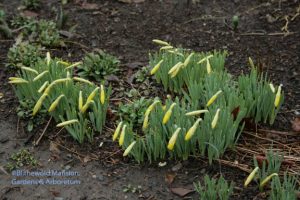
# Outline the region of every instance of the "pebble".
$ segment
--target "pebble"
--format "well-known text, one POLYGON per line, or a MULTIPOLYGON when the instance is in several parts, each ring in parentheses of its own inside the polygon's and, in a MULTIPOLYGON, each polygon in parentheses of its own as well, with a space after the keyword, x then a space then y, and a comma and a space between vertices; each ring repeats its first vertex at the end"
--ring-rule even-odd
POLYGON ((54 200, 64 200, 64 198, 62 197, 55 197, 54 200))

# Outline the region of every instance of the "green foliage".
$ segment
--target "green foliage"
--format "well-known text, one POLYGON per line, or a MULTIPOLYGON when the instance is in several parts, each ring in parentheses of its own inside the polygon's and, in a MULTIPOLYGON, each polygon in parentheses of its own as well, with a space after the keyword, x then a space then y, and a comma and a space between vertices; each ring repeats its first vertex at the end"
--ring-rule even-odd
POLYGON ((89 53, 84 57, 82 66, 79 66, 79 70, 78 75, 82 77, 92 79, 98 82, 100 82, 104 80, 106 76, 116 73, 118 70, 119 65, 120 61, 115 57, 109 54, 102 51, 96 51, 98 52, 89 53))
POLYGON ((141 98, 133 101, 126 104, 121 103, 119 106, 118 113, 120 117, 121 120, 131 124, 136 128, 138 127, 140 128, 143 122, 143 117, 145 112, 148 107, 152 102, 152 100, 146 99, 143 97, 141 98))
POLYGON ((42 49, 40 46, 29 44, 31 43, 25 42, 21 42, 13 45, 14 46, 9 49, 7 56, 8 61, 7 66, 13 68, 19 68, 23 66, 27 66, 27 67, 32 65, 39 60, 42 56, 42 49))
POLYGON ((9 171, 26 166, 35 166, 37 165, 37 161, 29 151, 25 149, 22 149, 18 152, 13 154, 10 158, 11 162, 9 162, 6 166, 6 167, 9 171))
POLYGON ((0 33, 3 33, 5 37, 10 38, 12 37, 12 32, 8 25, 6 21, 5 13, 4 10, 0 9, 0 33))
POLYGON ((237 30, 239 23, 239 17, 236 15, 235 14, 232 18, 232 22, 233 30, 237 30))
POLYGON ((39 8, 41 3, 40 0, 22 0, 22 4, 24 5, 26 9, 35 10, 39 8))
POLYGON ((41 110, 46 109, 56 122, 65 122, 71 124, 65 125, 60 123, 58 126, 64 126, 74 139, 81 143, 87 138, 90 142, 93 138, 94 132, 101 132, 103 128, 105 121, 109 98, 111 92, 111 88, 101 90, 92 83, 86 80, 83 80, 73 77, 73 67, 68 63, 60 61, 57 59, 49 59, 49 55, 46 60, 40 60, 34 64, 31 68, 21 68, 18 77, 11 77, 9 82, 15 84, 15 91, 20 102, 27 100, 35 102, 32 114, 34 116, 41 110), (82 94, 82 103, 79 102, 80 90, 82 94), (92 90, 94 92, 91 96, 92 90))
POLYGON ((292 176, 285 173, 283 178, 283 182, 281 182, 279 177, 275 177, 272 181, 271 185, 271 189, 269 199, 272 200, 296 200, 297 198, 297 194, 295 193, 300 192, 296 190, 297 182, 296 178, 292 176))
POLYGON ((201 185, 201 183, 199 181, 198 184, 194 183, 194 186, 196 191, 199 195, 199 199, 202 200, 228 200, 230 199, 230 195, 232 195, 233 191, 233 184, 231 181, 230 186, 227 182, 222 176, 217 180, 213 178, 211 180, 207 174, 204 178, 204 185, 201 185))

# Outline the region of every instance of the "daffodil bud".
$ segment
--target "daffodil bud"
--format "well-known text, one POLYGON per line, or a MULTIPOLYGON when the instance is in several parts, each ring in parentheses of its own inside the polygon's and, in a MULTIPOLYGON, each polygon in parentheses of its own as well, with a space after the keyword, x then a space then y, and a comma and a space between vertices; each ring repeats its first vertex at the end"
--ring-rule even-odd
POLYGON ((277 108, 279 105, 281 97, 282 84, 280 84, 277 91, 274 103, 274 106, 277 108))
POLYGON ((48 112, 52 112, 57 106, 61 99, 62 98, 66 95, 64 95, 63 94, 59 96, 51 105, 48 110, 48 112))
POLYGON ((275 89, 273 84, 271 82, 269 85, 272 92, 275 93, 275 89))
POLYGON ((33 111, 32 115, 35 116, 36 114, 40 109, 45 98, 46 98, 47 94, 43 94, 39 99, 35 105, 33 109, 33 111))
POLYGON ((93 85, 93 83, 85 79, 78 77, 73 77, 73 80, 80 82, 87 83, 85 84, 93 85))
POLYGON ((124 142, 125 138, 126 130, 127 125, 124 125, 122 128, 121 134, 119 140, 119 146, 122 146, 124 142))
POLYGON ((198 128, 200 121, 202 121, 202 119, 201 118, 197 119, 197 120, 194 124, 188 131, 185 136, 185 141, 186 141, 190 140, 196 131, 197 127, 198 128))
POLYGON ((212 71, 210 63, 208 59, 207 60, 207 65, 206 66, 207 70, 207 74, 210 74, 212 71))
POLYGON ((82 91, 79 92, 78 106, 79 110, 81 111, 83 107, 83 100, 82 91))
POLYGON ((214 56, 212 55, 208 55, 210 56, 207 56, 202 59, 197 63, 200 64, 208 60, 212 57, 214 56))
POLYGON ((82 64, 81 60, 80 62, 77 62, 72 64, 65 68, 65 70, 67 70, 75 67, 82 64))
POLYGON ((149 114, 151 113, 148 113, 148 114, 144 116, 143 127, 142 128, 144 132, 147 128, 149 124, 149 114))
POLYGON ((248 59, 250 67, 253 68, 255 68, 253 60, 252 60, 250 56, 248 59))
POLYGON ((191 53, 185 60, 183 64, 183 68, 185 68, 189 63, 191 59, 194 55, 194 53, 191 53))
POLYGON ((178 135, 181 130, 181 128, 177 128, 176 130, 171 137, 168 144, 167 148, 171 151, 174 149, 175 144, 178 137, 178 135))
POLYGON ((91 101, 87 101, 84 105, 81 110, 81 113, 85 113, 87 109, 88 109, 90 104, 94 103, 94 102, 92 99, 91 101))
POLYGON ((150 75, 154 75, 159 69, 162 63, 163 63, 163 59, 161 60, 154 66, 150 72, 150 75))
POLYGON ((218 95, 222 93, 222 90, 220 90, 210 98, 206 105, 207 107, 211 105, 216 99, 218 96, 218 95))
POLYGON ((39 88, 38 92, 41 93, 42 93, 49 83, 47 80, 45 83, 44 81, 44 84, 39 88))
POLYGON ((150 114, 150 113, 154 108, 156 104, 160 103, 160 101, 159 100, 155 100, 147 109, 145 113, 145 116, 150 114))
POLYGON ((99 87, 96 87, 90 94, 87 99, 87 103, 88 102, 92 100, 93 100, 96 95, 98 90, 99 90, 99 87))
POLYGON ((259 167, 256 167, 249 175, 246 180, 244 184, 244 187, 247 187, 249 184, 254 178, 259 169, 259 167))
POLYGON ((169 120, 171 116, 173 108, 176 104, 177 103, 172 103, 172 104, 165 114, 163 118, 163 124, 166 124, 169 120))
POLYGON ((27 80, 20 78, 14 78, 14 79, 9 81, 9 83, 14 84, 18 84, 29 83, 27 80))
POLYGON ((169 70, 168 74, 170 74, 171 78, 174 78, 178 73, 183 65, 183 64, 184 63, 180 62, 178 63, 173 67, 169 70))
POLYGON ((120 122, 117 127, 113 135, 113 141, 115 141, 119 135, 123 122, 120 122))
POLYGON ((73 119, 71 120, 65 121, 61 123, 57 124, 56 128, 57 127, 62 127, 76 123, 80 123, 79 122, 77 119, 73 119))
POLYGON ((33 82, 34 82, 42 78, 45 74, 49 73, 49 71, 47 70, 45 71, 44 71, 36 76, 33 80, 33 82))
POLYGON ((259 186, 260 190, 262 190, 265 185, 275 176, 279 176, 278 175, 277 173, 273 173, 267 177, 263 180, 261 182, 259 186))
POLYGON ((124 157, 128 155, 136 143, 136 141, 133 141, 126 149, 123 154, 124 157))
POLYGON ((50 65, 51 57, 50 52, 47 52, 46 55, 46 61, 48 67, 50 65))
POLYGON ((198 110, 186 113, 185 115, 187 116, 191 116, 200 115, 200 114, 209 112, 209 111, 205 109, 206 110, 198 110))
POLYGON ((165 50, 169 50, 175 48, 172 46, 164 46, 160 48, 160 51, 165 50))
POLYGON ((70 64, 70 63, 63 61, 58 61, 55 63, 60 64, 61 64, 65 66, 69 66, 70 64))
POLYGON ((218 121, 220 110, 221 109, 217 109, 216 113, 211 124, 212 129, 214 129, 216 126, 218 121))
POLYGON ((104 87, 105 86, 101 85, 100 99, 101 104, 104 104, 105 102, 105 97, 106 99, 105 95, 105 92, 104 87))
POLYGON ((28 67, 27 67, 24 66, 20 68, 26 71, 31 72, 37 75, 39 74, 38 71, 35 70, 35 69, 28 67))
POLYGON ((156 39, 154 39, 151 41, 159 45, 166 46, 172 46, 170 44, 164 41, 156 39))

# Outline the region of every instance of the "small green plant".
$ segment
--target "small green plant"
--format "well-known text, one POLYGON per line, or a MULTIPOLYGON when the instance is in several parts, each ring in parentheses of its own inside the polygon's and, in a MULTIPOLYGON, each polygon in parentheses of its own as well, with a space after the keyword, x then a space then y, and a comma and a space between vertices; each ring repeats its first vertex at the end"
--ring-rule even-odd
POLYGON ((236 15, 235 14, 232 18, 232 22, 233 30, 235 30, 236 31, 238 27, 239 23, 239 17, 236 15))
POLYGON ((296 200, 297 198, 297 192, 300 192, 296 190, 297 183, 296 178, 292 176, 285 173, 283 178, 283 182, 281 182, 279 177, 275 177, 272 181, 271 185, 271 189, 269 199, 272 200, 296 200))
POLYGON ((22 42, 12 45, 14 46, 10 48, 7 55, 8 61, 9 62, 5 65, 11 68, 19 68, 23 66, 30 66, 37 62, 42 56, 42 52, 43 48, 39 46, 31 44, 27 42, 22 42))
POLYGON ((133 193, 139 193, 139 195, 142 191, 141 192, 142 187, 139 185, 136 187, 135 187, 130 184, 126 185, 123 189, 123 192, 126 193, 130 192, 133 193))
POLYGON ((22 0, 22 4, 26 9, 35 10, 39 8, 41 3, 40 0, 22 0))
POLYGON ((152 100, 146 99, 143 97, 141 98, 133 101, 126 104, 121 103, 119 106, 118 113, 120 117, 121 120, 131 124, 135 127, 137 128, 138 127, 140 128, 143 122, 143 117, 145 112, 148 107, 152 102, 152 100))
POLYGON ((10 171, 26 166, 28 166, 32 167, 36 166, 38 162, 37 161, 29 151, 25 149, 22 149, 18 152, 13 154, 10 158, 11 162, 9 162, 6 166, 6 168, 10 171))
POLYGON ((12 32, 7 23, 5 18, 5 14, 4 10, 0 9, 0 33, 3 33, 5 37, 10 38, 12 37, 12 32))
POLYGON ((85 56, 83 60, 83 64, 78 68, 79 70, 78 75, 84 78, 87 78, 92 79, 98 82, 100 82, 104 80, 106 76, 116 73, 118 70, 119 65, 120 61, 115 57, 111 55, 100 50, 92 53, 89 53, 85 56))
POLYGON ((213 179, 215 178, 210 179, 208 175, 205 175, 204 180, 204 185, 200 185, 202 184, 200 182, 196 183, 194 183, 194 186, 196 191, 199 195, 199 199, 202 200, 228 200, 230 199, 230 195, 232 195, 233 191, 233 187, 234 185, 232 181, 229 185, 227 182, 222 176, 218 179, 213 179))

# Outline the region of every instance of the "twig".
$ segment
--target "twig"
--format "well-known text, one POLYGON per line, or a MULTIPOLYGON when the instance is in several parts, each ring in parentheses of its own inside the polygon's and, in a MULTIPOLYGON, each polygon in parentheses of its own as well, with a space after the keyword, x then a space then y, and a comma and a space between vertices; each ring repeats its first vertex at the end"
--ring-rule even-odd
POLYGON ((266 33, 260 33, 252 32, 250 33, 243 33, 239 35, 244 36, 283 36, 281 35, 286 36, 291 35, 296 33, 298 32, 282 32, 266 33))
POLYGON ((278 131, 272 130, 258 129, 258 132, 269 133, 282 135, 289 136, 300 136, 300 134, 293 132, 288 132, 278 131))
POLYGON ((237 164, 233 162, 220 159, 218 159, 219 162, 225 165, 227 165, 231 167, 236 167, 245 172, 250 173, 251 173, 251 169, 247 168, 250 166, 243 164, 237 164))
POLYGON ((45 133, 52 119, 52 116, 51 116, 44 129, 42 133, 38 139, 34 144, 34 146, 37 146, 45 133))

